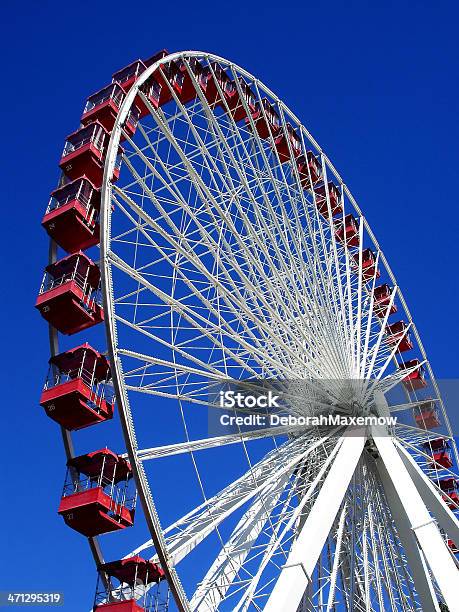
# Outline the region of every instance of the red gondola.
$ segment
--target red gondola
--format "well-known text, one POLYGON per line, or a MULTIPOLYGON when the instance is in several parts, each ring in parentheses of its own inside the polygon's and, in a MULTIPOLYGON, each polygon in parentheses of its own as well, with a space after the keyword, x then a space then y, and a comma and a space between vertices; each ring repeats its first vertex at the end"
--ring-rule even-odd
POLYGON ((165 573, 160 566, 152 561, 148 561, 137 555, 135 556, 111 562, 100 565, 98 569, 99 574, 93 611, 114 612, 134 612, 153 611, 153 597, 149 592, 150 585, 159 582, 165 577, 165 573))
POLYGON ((97 265, 93 262, 81 251, 68 256, 46 267, 44 277, 35 306, 46 320, 57 329, 64 334, 70 335, 99 323, 104 319, 104 315, 99 296, 100 280, 100 271, 97 265))
MULTIPOLYGON (((387 283, 376 287, 375 288, 373 293, 374 297, 374 301, 373 310, 374 314, 380 318, 384 318, 386 316, 389 306, 391 298, 392 290, 387 283)), ((397 307, 394 301, 390 308, 389 315, 393 314, 397 312, 397 307)))
POLYGON ((143 61, 146 67, 150 67, 151 66, 158 61, 169 55, 169 51, 166 49, 161 49, 161 50, 157 52, 148 58, 144 60, 143 61))
POLYGON ((448 547, 451 551, 454 555, 455 554, 459 553, 459 550, 455 543, 452 539, 448 539, 447 542, 448 547))
POLYGON ((448 469, 453 465, 449 442, 445 438, 441 437, 429 441, 423 444, 426 453, 431 454, 431 467, 441 468, 442 467, 448 469))
POLYGON ((421 403, 421 404, 413 409, 413 414, 417 427, 424 429, 432 429, 440 425, 440 418, 439 413, 434 401, 429 400, 421 403))
POLYGON ((50 368, 43 392, 39 403, 45 410, 47 415, 67 430, 76 430, 105 421, 112 418, 114 406, 112 397, 106 399, 106 384, 110 377, 110 368, 106 357, 86 343, 82 345, 53 357, 49 360, 50 368))
POLYGON ((131 466, 127 460, 107 449, 104 449, 70 459, 67 463, 68 468, 66 480, 58 512, 62 516, 67 525, 88 537, 94 537, 101 534, 120 530, 133 525, 135 509, 136 495, 132 493, 129 486, 132 476, 131 466))
MULTIPOLYGON (((155 109, 164 104, 172 99, 172 95, 163 77, 163 72, 172 85, 177 88, 176 94, 180 92, 180 87, 174 82, 174 78, 181 79, 177 76, 178 70, 174 65, 174 70, 168 65, 163 65, 160 71, 156 71, 152 77, 148 78, 145 84, 140 88, 155 109)), ((162 50, 146 60, 137 60, 113 75, 113 82, 119 83, 125 92, 129 91, 133 84, 146 69, 157 61, 168 55, 167 50, 162 50)), ((149 114, 149 110, 139 94, 134 101, 139 110, 139 117, 143 117, 149 114)))
POLYGON ((222 95, 219 90, 219 87, 223 93, 226 88, 230 87, 230 79, 222 67, 216 62, 212 62, 211 64, 203 68, 201 82, 200 84, 204 95, 208 103, 212 108, 218 105, 222 105, 222 95))
POLYGON ((345 216, 344 223, 342 219, 338 219, 336 222, 336 227, 335 236, 338 241, 343 244, 345 242, 347 247, 359 247, 359 238, 357 221, 351 213, 345 216))
MULTIPOLYGON (((379 268, 376 268, 376 257, 373 251, 369 248, 362 251, 362 279, 364 283, 371 282, 375 278, 380 278, 380 272, 379 268)), ((359 253, 355 253, 353 256, 354 267, 354 271, 358 273, 359 265, 359 253)))
POLYGON ((127 114, 126 118, 122 126, 122 130, 120 138, 121 142, 125 140, 126 136, 131 137, 135 134, 140 116, 141 115, 140 110, 135 104, 129 110, 127 114))
POLYGON ((119 70, 113 74, 112 78, 112 82, 117 83, 121 86, 125 93, 129 91, 129 90, 140 75, 145 71, 146 67, 145 63, 142 60, 138 59, 127 66, 119 70))
POLYGON ((222 106, 225 111, 227 106, 229 110, 229 113, 233 118, 236 123, 247 117, 247 113, 243 103, 243 99, 252 115, 256 109, 256 103, 254 94, 248 84, 241 78, 239 80, 239 84, 242 94, 242 100, 238 89, 237 84, 230 80, 226 81, 223 90, 226 107, 223 103, 222 106))
MULTIPOLYGON (((341 194, 339 188, 332 181, 328 181, 328 190, 332 217, 338 214, 342 214, 343 210, 341 203, 341 194)), ((323 184, 316 188, 315 187, 316 200, 316 204, 320 214, 325 217, 328 217, 328 209, 325 184, 323 184)))
POLYGON ((42 221, 42 225, 52 239, 68 253, 73 253, 80 250, 84 250, 99 243, 99 228, 100 191, 95 188, 87 178, 83 177, 62 186, 52 192, 46 213, 42 221))
POLYGON ((458 479, 451 477, 438 480, 438 484, 442 492, 446 494, 442 496, 444 500, 450 508, 454 510, 458 508, 459 504, 459 500, 458 479))
POLYGON ((405 352, 413 349, 413 344, 411 340, 409 332, 406 331, 407 327, 406 323, 402 321, 399 321, 386 326, 386 340, 389 345, 393 347, 398 344, 397 349, 400 352, 405 352))
MULTIPOLYGON (((140 91, 144 94, 148 101, 154 109, 159 108, 161 99, 162 88, 160 84, 153 78, 155 77, 151 77, 140 87, 140 91)), ((151 112, 139 94, 136 98, 136 105, 139 110, 139 118, 146 116, 151 112)))
POLYGON ((274 145, 278 154, 280 162, 284 163, 290 159, 290 154, 289 143, 291 148, 293 157, 296 158, 301 154, 301 141, 300 137, 291 124, 287 122, 286 127, 286 133, 281 129, 274 140, 274 145))
MULTIPOLYGON (((252 114, 252 118, 255 124, 255 127, 260 138, 267 139, 271 135, 275 138, 278 134, 281 128, 280 118, 273 105, 264 97, 261 101, 261 105, 257 102, 254 112, 252 114)), ((246 124, 249 128, 251 126, 249 118, 246 118, 246 124)))
MULTIPOLYGON (((81 128, 67 137, 62 157, 60 161, 59 166, 69 179, 74 180, 86 176, 96 188, 100 188, 102 183, 106 150, 109 142, 109 133, 100 123, 96 121, 81 128)), ((119 178, 120 164, 120 159, 114 170, 112 180, 115 181, 119 178)))
POLYGON ((154 74, 151 81, 152 85, 150 89, 150 97, 158 96, 156 106, 162 106, 173 99, 173 91, 178 98, 181 99, 182 87, 184 80, 184 74, 179 70, 177 65, 173 62, 171 63, 162 65, 154 74), (157 85, 153 85, 156 81, 157 85))
POLYGON ((183 104, 185 104, 196 98, 197 94, 194 82, 195 79, 199 86, 203 79, 203 67, 197 58, 193 57, 187 60, 187 64, 181 59, 177 64, 178 68, 182 76, 182 81, 180 93, 178 97, 183 104))
POLYGON ((88 97, 81 120, 81 123, 85 126, 92 122, 97 121, 104 127, 106 131, 111 132, 119 112, 122 103, 126 95, 120 84, 115 82, 108 85, 88 97))
MULTIPOLYGON (((185 78, 184 74, 180 71, 179 66, 176 62, 170 62, 161 65, 160 69, 155 71, 142 90, 145 91, 147 97, 155 108, 162 106, 173 99, 171 88, 180 100, 182 95, 185 78)), ((163 49, 144 61, 144 64, 148 67, 170 54, 167 50, 163 49)), ((138 96, 136 103, 139 107, 141 111, 141 116, 148 115, 148 110, 138 96)))
POLYGON ((172 92, 174 92, 178 99, 181 100, 183 81, 184 83, 184 74, 179 69, 175 62, 171 62, 171 63, 163 65, 161 67, 154 75, 155 80, 160 84, 160 96, 159 105, 161 106, 173 98, 172 92))
MULTIPOLYGON (((306 156, 300 155, 297 160, 297 167, 300 179, 300 182, 303 189, 311 189, 311 185, 315 185, 320 180, 321 172, 321 167, 318 159, 312 151, 307 151, 306 156)), ((320 212, 323 214, 319 202, 320 196, 316 197, 316 202, 320 212)), ((319 191, 320 187, 316 192, 316 195, 319 191)), ((325 209, 326 207, 326 199, 325 201, 325 209)))
MULTIPOLYGON (((155 109, 171 100, 173 96, 169 87, 171 87, 182 102, 186 102, 193 97, 189 88, 184 94, 183 89, 183 85, 185 81, 185 76, 179 69, 178 65, 174 61, 168 64, 164 64, 141 86, 141 90, 155 109), (190 98, 186 99, 188 95, 190 98)), ((139 59, 113 74, 113 82, 119 84, 125 93, 127 92, 146 69, 169 54, 167 50, 163 49, 144 61, 139 59)), ((139 94, 135 100, 135 105, 138 109, 139 118, 143 117, 149 114, 149 109, 139 94)))
POLYGON ((403 378, 403 383, 406 389, 411 392, 417 390, 427 387, 427 382, 425 379, 425 371, 424 367, 420 365, 420 361, 418 359, 414 359, 400 364, 399 365, 400 370, 412 369, 411 373, 403 378))

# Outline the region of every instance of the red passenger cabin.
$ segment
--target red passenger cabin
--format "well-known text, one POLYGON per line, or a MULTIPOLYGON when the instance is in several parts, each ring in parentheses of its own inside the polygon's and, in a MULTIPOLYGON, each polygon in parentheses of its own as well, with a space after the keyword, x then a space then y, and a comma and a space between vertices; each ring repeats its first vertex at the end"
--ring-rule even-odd
MULTIPOLYGON (((341 202, 341 194, 339 188, 332 181, 328 181, 328 191, 331 211, 331 215, 334 216, 338 214, 342 214, 343 210, 341 202)), ((319 213, 328 219, 328 209, 326 188, 325 183, 315 188, 316 199, 316 203, 319 213)))
POLYGON ((73 349, 52 357, 49 361, 50 366, 47 379, 40 400, 40 404, 45 410, 47 415, 67 430, 78 430, 113 418, 113 392, 107 400, 107 383, 110 379, 110 368, 106 357, 86 343, 73 349))
MULTIPOLYGON (((179 67, 175 61, 164 64, 149 77, 140 89, 151 105, 156 109, 173 99, 172 90, 183 103, 192 99, 196 94, 193 86, 194 95, 190 89, 191 80, 179 67)), ((163 49, 144 61, 139 59, 113 74, 113 82, 118 83, 124 92, 128 92, 135 82, 146 69, 169 54, 167 50, 163 49)), ((150 111, 147 105, 139 94, 135 99, 134 106, 138 108, 137 119, 148 115, 150 111)), ((198 68, 199 61, 192 59, 189 64, 198 68)), ((130 127, 126 123, 126 128, 130 127)))
POLYGON ((345 243, 347 247, 359 247, 359 241, 358 224, 356 218, 351 214, 345 215, 344 224, 342 219, 337 220, 336 225, 335 237, 341 244, 345 243))
POLYGON ((147 561, 138 555, 100 565, 98 569, 99 574, 93 611, 114 612, 151 612, 158 609, 159 604, 151 590, 151 585, 159 582, 165 577, 165 573, 160 566, 152 561, 147 561))
POLYGON ((136 495, 131 486, 132 472, 130 464, 126 459, 107 449, 102 449, 88 454, 72 458, 67 463, 68 468, 66 480, 58 512, 64 519, 67 525, 87 537, 93 537, 106 533, 120 530, 133 525, 135 509, 136 495))
POLYGON ((184 74, 179 70, 178 65, 174 62, 170 62, 161 66, 159 70, 154 73, 154 79, 160 84, 160 95, 159 104, 160 106, 173 99, 173 92, 177 97, 178 99, 182 101, 182 88, 184 80, 184 74))
MULTIPOLYGON (((111 83, 99 91, 89 97, 83 114, 81 120, 82 125, 87 125, 92 122, 97 121, 110 133, 113 129, 117 117, 122 103, 126 95, 121 86, 117 83, 111 83)), ((135 133, 140 115, 140 110, 134 103, 129 110, 123 125, 123 132, 121 136, 121 140, 125 139, 125 134, 132 138, 135 133)))
POLYGON ((100 271, 97 265, 82 252, 78 252, 68 256, 46 267, 44 277, 35 306, 47 321, 63 334, 70 335, 99 323, 105 318, 100 301, 100 271))
POLYGON ((138 59, 127 66, 119 70, 112 75, 112 82, 117 83, 121 86, 125 93, 129 91, 129 90, 140 75, 145 71, 146 67, 145 63, 142 60, 138 59))
POLYGON ((137 105, 132 105, 127 114, 126 118, 122 125, 122 131, 120 137, 121 142, 126 140, 126 136, 130 138, 135 134, 139 120, 141 115, 140 110, 137 105))
POLYGON ((392 347, 397 346, 397 350, 401 353, 413 349, 413 343, 411 340, 409 332, 407 330, 408 327, 406 323, 402 321, 399 321, 386 326, 386 340, 388 344, 392 347))
POLYGON ((430 400, 421 403, 413 409, 413 414, 417 427, 424 429, 432 429, 438 427, 440 424, 440 418, 438 410, 434 401, 430 400))
MULTIPOLYGON (((176 62, 169 62, 161 65, 146 82, 144 90, 143 86, 142 89, 154 108, 162 106, 173 99, 172 91, 180 98, 183 92, 183 85, 185 81, 184 74, 180 71, 179 66, 176 62)), ((149 67, 169 54, 167 50, 163 49, 144 61, 144 64, 149 67)), ((148 110, 138 97, 136 101, 141 110, 141 116, 148 115, 148 110)))
MULTIPOLYGON (((144 61, 138 60, 130 64, 126 67, 113 74, 113 82, 126 93, 132 86, 139 76, 151 65, 168 54, 167 50, 163 50, 144 61)), ((160 83, 152 76, 142 85, 140 89, 153 107, 157 109, 160 105, 170 100, 172 96, 166 88, 162 88, 160 83)), ((149 115, 149 109, 139 94, 135 99, 134 106, 138 108, 138 118, 149 115)))
MULTIPOLYGON (((373 251, 369 248, 362 251, 362 279, 364 283, 372 281, 375 277, 377 280, 380 276, 380 272, 379 268, 376 268, 376 257, 373 251)), ((359 253, 355 253, 353 256, 353 263, 354 271, 358 273, 360 260, 359 253)))
POLYGON ((154 54, 148 58, 143 60, 144 63, 146 67, 150 67, 151 66, 158 61, 159 61, 168 55, 169 55, 169 51, 168 50, 164 48, 154 54))
POLYGON ((418 390, 427 387, 427 382, 425 379, 425 371, 424 367, 420 365, 420 361, 418 359, 414 359, 409 361, 399 364, 399 368, 402 370, 406 370, 408 369, 412 370, 408 375, 403 378, 403 383, 406 389, 410 392, 418 390))
MULTIPOLYGON (((281 128, 281 123, 280 118, 273 105, 265 97, 261 101, 261 105, 257 102, 254 112, 252 114, 252 118, 255 124, 255 127, 258 134, 262 139, 267 139, 271 133, 273 137, 276 137, 281 128)), ((246 118, 246 123, 249 128, 251 126, 249 118, 246 118)))
POLYGON ((99 243, 100 235, 99 221, 100 199, 100 191, 87 179, 83 177, 62 186, 52 192, 46 213, 42 221, 42 225, 53 240, 68 253, 74 253, 80 250, 85 250, 99 243))
MULTIPOLYGON (((97 121, 84 126, 68 136, 59 165, 62 170, 71 181, 86 176, 96 188, 100 188, 102 183, 104 168, 105 156, 109 140, 109 132, 97 121)), ((119 163, 115 168, 112 180, 116 181, 119 177, 119 163)))
POLYGON ((423 446, 426 453, 431 455, 431 467, 438 469, 444 468, 448 469, 452 467, 453 463, 450 449, 450 445, 447 439, 440 437, 424 443, 423 446))
POLYGON ((179 98, 183 105, 196 98, 197 93, 194 81, 196 81, 198 87, 203 81, 203 67, 197 58, 193 57, 187 59, 185 64, 185 60, 179 60, 177 64, 179 70, 182 77, 181 89, 179 94, 179 98))
POLYGON ((306 156, 300 155, 297 160, 297 167, 300 179, 300 182, 303 189, 310 189, 320 180, 321 172, 321 168, 319 160, 312 151, 307 151, 306 156))
POLYGON ((113 128, 121 106, 126 94, 119 83, 111 83, 88 97, 86 105, 80 122, 85 126, 92 122, 97 121, 104 127, 107 132, 111 132, 113 128))
POLYGON ((441 491, 446 494, 442 496, 444 500, 450 508, 454 510, 459 509, 459 499, 458 480, 452 477, 448 477, 437 481, 441 491))
POLYGON ((212 108, 218 105, 222 105, 222 95, 219 90, 219 89, 224 93, 226 88, 230 88, 230 79, 222 67, 217 62, 213 62, 209 65, 204 67, 202 73, 201 86, 204 95, 208 103, 212 108))
MULTIPOLYGON (((162 88, 160 84, 152 77, 151 77, 140 87, 140 91, 144 94, 148 101, 154 109, 158 109, 160 105, 164 103, 164 101, 161 101, 162 93, 162 88)), ((140 117, 147 116, 150 112, 147 106, 139 95, 136 99, 136 104, 139 109, 140 117)))
POLYGON ((447 545, 453 554, 455 554, 459 553, 459 550, 455 543, 452 539, 448 539, 447 541, 447 545))
POLYGON ((290 159, 290 151, 289 144, 290 146, 293 157, 296 158, 301 154, 302 146, 300 137, 291 124, 287 122, 286 127, 286 131, 280 130, 274 140, 274 145, 278 154, 280 162, 284 163, 290 159))
MULTIPOLYGON (((226 81, 223 92, 225 101, 231 115, 235 122, 238 122, 247 117, 247 113, 244 105, 244 101, 247 106, 250 114, 254 113, 256 109, 256 102, 254 94, 248 84, 241 78, 239 78, 238 85, 231 80, 226 81), (239 85, 242 94, 240 94, 237 86, 239 85)), ((225 111, 226 111, 226 106, 222 105, 225 111)))
MULTIPOLYGON (((380 318, 384 318, 386 316, 389 305, 391 300, 392 290, 387 283, 379 286, 375 287, 373 294, 374 298, 374 303, 373 310, 374 314, 380 318)), ((397 312, 397 306, 393 301, 390 307, 389 315, 393 314, 397 312)))

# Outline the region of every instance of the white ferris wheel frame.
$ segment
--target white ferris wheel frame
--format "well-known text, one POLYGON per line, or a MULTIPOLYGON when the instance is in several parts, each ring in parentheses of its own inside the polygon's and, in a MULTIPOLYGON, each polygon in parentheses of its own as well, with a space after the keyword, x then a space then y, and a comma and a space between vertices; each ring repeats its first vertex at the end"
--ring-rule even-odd
MULTIPOLYGON (((101 198, 101 271, 108 351, 114 388, 128 455, 131 463, 140 499, 158 559, 164 570, 176 603, 180 610, 187 611, 192 608, 175 567, 177 560, 168 550, 156 508, 142 461, 149 452, 138 450, 134 425, 118 351, 110 252, 112 176, 116 161, 123 124, 140 89, 150 76, 164 64, 182 58, 203 57, 210 61, 223 62, 261 87, 296 124, 304 135, 320 152, 323 168, 329 168, 340 182, 342 188, 361 220, 360 233, 364 228, 378 250, 378 256, 393 283, 392 302, 396 293, 408 318, 408 326, 415 337, 422 355, 422 362, 428 370, 433 386, 440 401, 446 427, 451 438, 453 434, 429 361, 400 289, 385 257, 352 195, 323 151, 292 112, 271 91, 245 70, 219 56, 199 51, 185 51, 169 55, 150 66, 136 81, 126 96, 116 120, 107 152, 101 198)), ((375 429, 371 433, 379 453, 378 471, 394 515, 398 516, 398 529, 412 572, 418 594, 424 610, 440 610, 432 584, 431 575, 435 579, 451 612, 459 610, 458 588, 454 585, 457 578, 457 564, 448 550, 429 511, 435 515, 438 523, 451 537, 459 541, 459 522, 443 502, 438 492, 406 450, 390 437, 379 436, 375 429)), ((265 609, 269 612, 287 611, 292 612, 297 610, 321 550, 338 515, 348 486, 366 441, 366 435, 363 431, 361 436, 343 438, 330 462, 330 468, 313 509, 301 529, 269 598, 265 609)), ((207 441, 195 441, 195 447, 204 448, 207 441)), ((333 594, 329 596, 327 612, 332 609, 333 594)), ((338 529, 338 540, 344 522, 341 517, 338 529)), ((71 439, 68 435, 64 442, 71 450, 71 439)), ((457 448, 452 445, 458 463, 457 448)), ((362 245, 361 240, 359 250, 361 261, 362 245)))

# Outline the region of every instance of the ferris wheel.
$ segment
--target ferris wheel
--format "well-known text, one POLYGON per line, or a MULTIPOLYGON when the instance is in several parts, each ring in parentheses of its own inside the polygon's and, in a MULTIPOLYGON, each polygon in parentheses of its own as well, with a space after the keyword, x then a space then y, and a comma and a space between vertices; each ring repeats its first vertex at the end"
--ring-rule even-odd
MULTIPOLYGON (((160 53, 145 61, 138 60, 114 74, 111 83, 88 98, 79 129, 68 137, 60 164, 62 175, 42 222, 51 239, 50 257, 36 306, 50 325, 51 368, 39 403, 61 427, 67 456, 68 475, 59 508, 65 523, 88 538, 100 578, 94 609, 106 612, 129 610, 244 610, 289 611, 459 610, 458 565, 459 522, 458 453, 444 403, 415 325, 386 258, 354 198, 325 153, 286 105, 260 81, 233 63, 207 52, 160 53), (274 426, 218 430, 214 423, 223 410, 214 400, 214 389, 249 389, 260 382, 285 394, 281 415, 296 417, 274 426), (318 427, 302 425, 299 417, 325 415, 398 417, 391 425, 318 427), (105 560, 99 536, 131 529, 131 545, 122 558, 105 560), (99 425, 100 449, 78 454, 72 449, 80 430, 99 425), (112 417, 118 413, 126 449, 107 449, 112 417), (149 533, 147 540, 136 536, 136 505, 140 505, 149 533), (59 344, 59 338, 79 334, 66 351, 59 344)), ((230 408, 235 417, 260 415, 258 408, 235 404, 230 408)))

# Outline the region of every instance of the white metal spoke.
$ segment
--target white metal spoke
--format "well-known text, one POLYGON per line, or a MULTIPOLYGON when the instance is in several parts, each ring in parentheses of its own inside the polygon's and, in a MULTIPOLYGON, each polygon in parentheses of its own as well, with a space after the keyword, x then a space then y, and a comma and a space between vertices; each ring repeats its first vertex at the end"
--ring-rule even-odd
POLYGON ((136 452, 142 461, 179 454, 198 451, 252 440, 280 435, 285 435, 291 431, 291 427, 286 426, 284 427, 277 427, 220 436, 212 438, 208 438, 158 447, 147 449, 143 449, 136 452))

